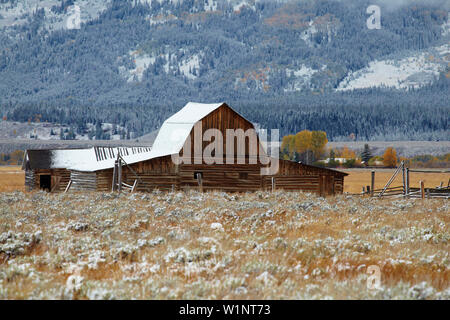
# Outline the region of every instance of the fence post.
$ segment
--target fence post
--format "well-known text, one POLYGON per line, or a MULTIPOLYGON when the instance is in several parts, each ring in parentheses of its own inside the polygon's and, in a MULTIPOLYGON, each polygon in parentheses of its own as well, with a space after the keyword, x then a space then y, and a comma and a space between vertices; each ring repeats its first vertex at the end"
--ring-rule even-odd
POLYGON ((275 188, 275 177, 273 177, 271 178, 272 188, 272 192, 274 192, 275 188))
POLYGON ((420 184, 421 198, 424 199, 425 197, 424 182, 422 181, 419 182, 420 184))
POLYGON ((402 162, 402 177, 403 191, 404 197, 406 194, 406 179, 405 166, 403 160, 402 162))
POLYGON ((112 186, 111 191, 114 192, 116 188, 117 172, 118 164, 118 160, 115 160, 113 172, 112 182, 112 186))
POLYGON ((410 168, 406 168, 406 197, 408 197, 410 190, 409 186, 410 184, 409 169, 410 168))
POLYGON ((122 183, 122 166, 121 159, 119 159, 118 162, 118 189, 119 193, 121 191, 122 183))
POLYGON ((376 171, 372 170, 371 175, 371 182, 370 195, 372 196, 374 195, 374 191, 375 177, 375 172, 376 171))
POLYGON ((201 173, 197 173, 196 175, 200 191, 201 192, 203 192, 202 177, 201 173))

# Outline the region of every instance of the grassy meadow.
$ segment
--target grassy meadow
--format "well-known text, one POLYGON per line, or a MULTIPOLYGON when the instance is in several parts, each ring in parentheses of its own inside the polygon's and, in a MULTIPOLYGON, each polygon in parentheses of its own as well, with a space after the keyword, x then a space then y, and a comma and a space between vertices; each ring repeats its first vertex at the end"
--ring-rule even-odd
POLYGON ((324 198, 301 192, 260 192, 239 194, 189 192, 136 194, 98 193, 67 193, 51 194, 44 192, 0 192, 0 299, 450 299, 449 214, 448 199, 381 199, 341 195, 324 198), (380 269, 378 286, 370 286, 369 266, 380 269))
POLYGON ((24 171, 22 171, 20 166, 0 166, 0 192, 23 191, 24 191, 24 184, 25 178, 24 171))

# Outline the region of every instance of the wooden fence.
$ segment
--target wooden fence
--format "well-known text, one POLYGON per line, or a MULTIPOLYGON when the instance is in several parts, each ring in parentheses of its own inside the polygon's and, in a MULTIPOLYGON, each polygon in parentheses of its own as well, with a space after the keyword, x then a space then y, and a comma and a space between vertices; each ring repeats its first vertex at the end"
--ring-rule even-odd
POLYGON ((374 189, 375 181, 375 171, 372 171, 371 176, 371 185, 364 187, 361 193, 353 195, 368 195, 374 197, 384 197, 389 196, 409 198, 444 198, 448 199, 450 196, 450 178, 446 186, 441 182, 440 186, 426 188, 423 181, 419 181, 420 187, 418 188, 414 188, 410 187, 410 173, 449 173, 450 170, 429 170, 411 169, 406 167, 403 161, 402 161, 386 184, 383 189, 374 189), (392 183, 400 173, 402 176, 402 185, 391 187, 392 183))

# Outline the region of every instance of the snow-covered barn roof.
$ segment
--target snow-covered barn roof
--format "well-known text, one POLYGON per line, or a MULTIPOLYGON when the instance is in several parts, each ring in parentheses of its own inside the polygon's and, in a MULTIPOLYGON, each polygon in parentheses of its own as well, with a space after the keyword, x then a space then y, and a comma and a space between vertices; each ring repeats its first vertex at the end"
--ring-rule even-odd
POLYGON ((130 164, 155 158, 179 153, 194 126, 194 124, 224 104, 220 103, 208 104, 189 102, 179 111, 166 120, 160 129, 152 147, 136 147, 132 148, 112 147, 96 147, 85 149, 36 150, 28 150, 27 158, 30 160, 31 168, 65 168, 70 170, 85 171, 89 172, 113 168, 118 151, 127 164, 130 164))
POLYGON ((43 150, 27 150, 26 159, 29 163, 31 169, 66 169, 82 171, 94 171, 113 168, 118 152, 127 163, 132 163, 142 161, 149 158, 151 147, 93 147, 82 149, 65 149, 43 150))
POLYGON ((194 124, 224 104, 224 103, 207 104, 199 103, 189 102, 179 111, 166 120, 163 124, 153 144, 151 154, 151 158, 166 156, 179 153, 194 126, 194 124))

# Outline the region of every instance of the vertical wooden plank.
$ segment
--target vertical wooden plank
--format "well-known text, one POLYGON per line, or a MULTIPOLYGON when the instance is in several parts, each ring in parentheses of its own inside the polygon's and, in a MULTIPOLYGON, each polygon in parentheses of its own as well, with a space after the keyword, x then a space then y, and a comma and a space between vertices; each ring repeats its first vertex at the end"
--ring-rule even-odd
POLYGON ((406 195, 406 175, 404 162, 402 160, 402 180, 403 190, 403 194, 406 195))
POLYGON ((115 160, 115 162, 113 172, 112 182, 112 186, 111 190, 112 192, 115 191, 116 185, 117 170, 118 164, 118 160, 115 160))
POLYGON ((119 193, 121 191, 122 181, 122 166, 121 159, 119 159, 118 162, 118 189, 119 193))
POLYGON ((410 183, 409 170, 409 168, 406 168, 406 196, 408 197, 410 190, 410 186, 409 188, 410 183))
POLYGON ((419 182, 420 184, 421 198, 424 199, 425 197, 424 182, 422 181, 419 182))
POLYGON ((197 173, 196 176, 199 187, 200 192, 203 192, 202 176, 200 173, 199 173, 197 173))
POLYGON ((374 191, 375 179, 375 172, 376 171, 372 170, 371 175, 371 186, 370 190, 371 188, 370 195, 372 196, 374 195, 374 191))

